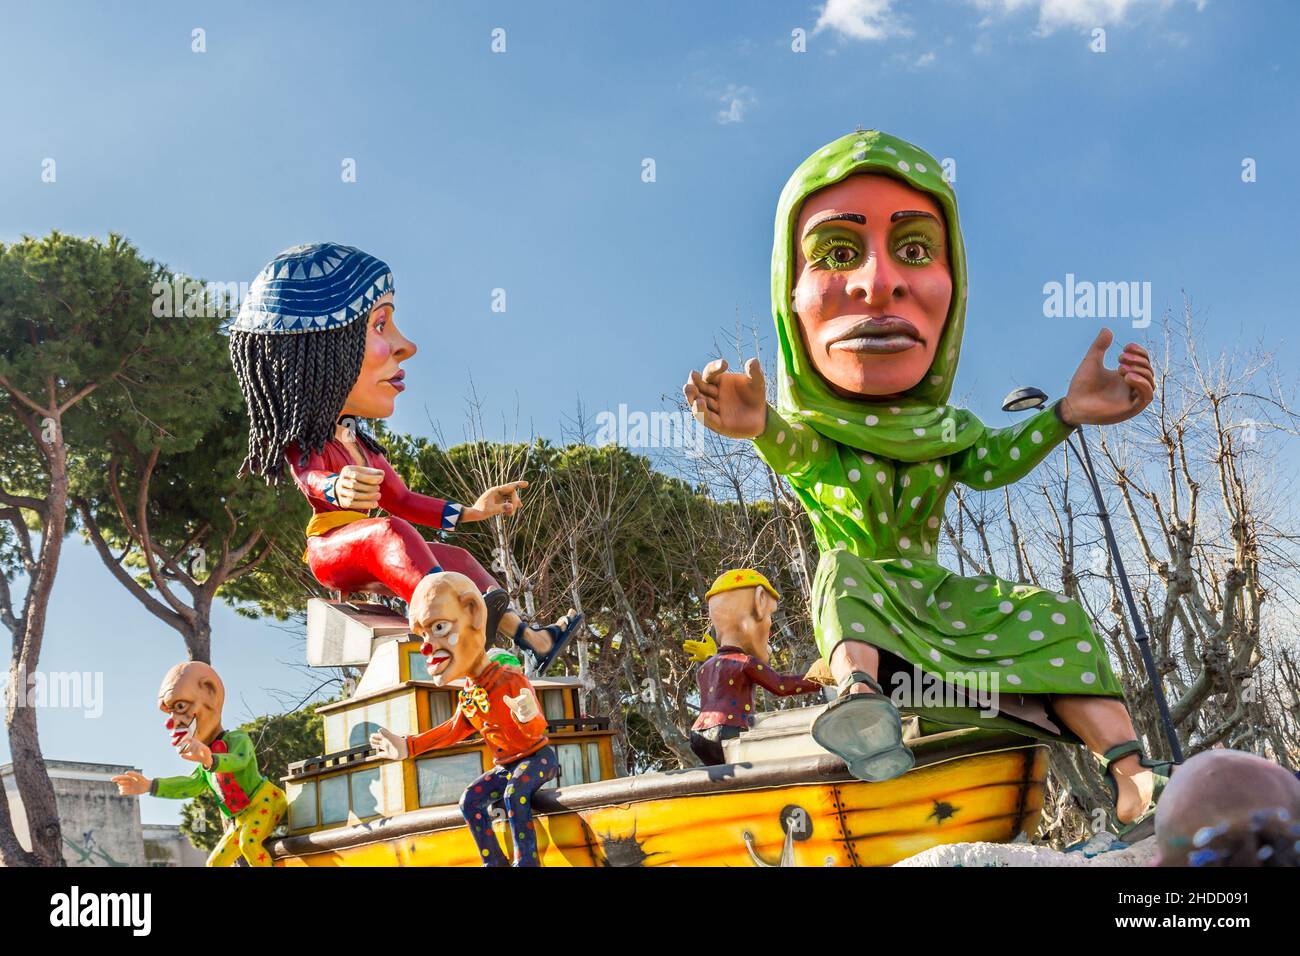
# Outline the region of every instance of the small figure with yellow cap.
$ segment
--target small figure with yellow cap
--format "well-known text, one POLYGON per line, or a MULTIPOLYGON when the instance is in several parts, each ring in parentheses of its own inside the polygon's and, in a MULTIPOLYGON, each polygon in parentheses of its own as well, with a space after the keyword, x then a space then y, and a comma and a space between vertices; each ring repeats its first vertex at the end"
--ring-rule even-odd
MULTIPOLYGON (((801 677, 778 673, 769 667, 772 616, 781 597, 765 576, 751 569, 736 569, 720 575, 706 595, 716 652, 703 663, 698 674, 701 712, 690 733, 691 748, 705 765, 726 764, 722 742, 735 737, 753 724, 753 688, 756 684, 779 696, 822 692, 822 684, 801 677)), ((687 641, 683 647, 698 660, 707 642, 687 641)))

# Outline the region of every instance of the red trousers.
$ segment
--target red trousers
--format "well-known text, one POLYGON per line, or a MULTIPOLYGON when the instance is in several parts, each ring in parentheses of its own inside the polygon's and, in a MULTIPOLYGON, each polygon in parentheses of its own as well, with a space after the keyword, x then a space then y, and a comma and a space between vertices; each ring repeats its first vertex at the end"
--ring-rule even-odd
POLYGON ((373 592, 385 590, 408 602, 421 579, 435 566, 467 575, 483 593, 500 586, 470 553, 459 547, 425 541, 412 524, 400 518, 380 517, 355 521, 307 539, 307 560, 312 573, 323 586, 345 592, 373 592))

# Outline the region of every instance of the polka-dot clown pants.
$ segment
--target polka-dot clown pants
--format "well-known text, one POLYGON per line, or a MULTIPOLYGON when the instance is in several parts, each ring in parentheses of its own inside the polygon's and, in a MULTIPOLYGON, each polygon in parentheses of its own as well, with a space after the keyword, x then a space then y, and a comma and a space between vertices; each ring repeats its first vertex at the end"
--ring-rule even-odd
POLYGON ((248 807, 236 815, 220 841, 207 859, 206 867, 226 867, 234 865, 241 855, 250 867, 272 867, 272 858, 263 845, 287 813, 287 801, 283 791, 267 779, 255 792, 248 807))
POLYGON ((491 808, 498 805, 505 806, 514 846, 514 866, 540 866, 531 803, 535 792, 559 774, 558 758, 552 746, 548 745, 516 762, 494 768, 480 777, 465 790, 459 805, 485 866, 505 866, 509 864, 493 830, 491 808))

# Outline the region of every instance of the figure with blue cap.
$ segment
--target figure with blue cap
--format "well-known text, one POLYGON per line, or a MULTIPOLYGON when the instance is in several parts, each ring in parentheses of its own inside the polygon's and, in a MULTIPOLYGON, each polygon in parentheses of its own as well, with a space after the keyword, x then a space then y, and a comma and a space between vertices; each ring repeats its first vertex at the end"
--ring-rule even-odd
POLYGON ((288 471, 313 508, 303 558, 321 585, 338 591, 390 594, 405 601, 414 620, 431 599, 429 575, 443 570, 464 573, 482 590, 488 608, 489 633, 502 633, 530 657, 539 676, 552 663, 582 621, 574 610, 544 628, 531 627, 510 605, 509 596, 471 554, 455 546, 424 540, 415 524, 450 532, 460 524, 518 512, 526 480, 489 488, 470 506, 410 491, 390 465, 381 446, 361 427, 361 420, 388 418, 405 386, 402 364, 416 353, 416 345, 401 334, 394 318, 394 276, 386 263, 356 248, 332 243, 296 246, 275 257, 257 276, 229 329, 231 360, 247 404, 250 419, 249 448, 239 476, 252 474, 276 485, 288 471))

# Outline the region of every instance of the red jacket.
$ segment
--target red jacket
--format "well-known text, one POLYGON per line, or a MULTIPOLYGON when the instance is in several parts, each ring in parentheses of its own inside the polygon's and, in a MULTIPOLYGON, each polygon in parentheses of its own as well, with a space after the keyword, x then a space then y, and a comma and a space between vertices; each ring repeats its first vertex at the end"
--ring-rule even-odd
POLYGON ((722 724, 747 729, 753 722, 753 685, 757 684, 780 697, 822 691, 824 685, 795 675, 782 675, 738 647, 724 645, 700 667, 698 676, 701 712, 691 729, 699 731, 722 724))
MULTIPOLYGON (((380 508, 392 515, 420 525, 447 530, 454 528, 461 511, 458 504, 410 491, 383 455, 367 451, 364 446, 357 443, 368 467, 381 469, 385 473, 380 488, 380 508)), ((294 444, 287 448, 286 457, 296 484, 308 499, 315 513, 344 510, 335 502, 333 484, 342 468, 356 463, 345 445, 337 439, 330 439, 319 453, 310 456, 300 465, 300 452, 294 444)))
POLYGON ((507 695, 516 698, 522 688, 533 689, 527 678, 520 673, 491 662, 476 678, 466 678, 465 686, 460 692, 457 709, 449 719, 438 726, 406 738, 409 755, 413 757, 428 751, 452 746, 468 738, 476 731, 481 733, 492 753, 495 765, 511 764, 534 753, 548 744, 547 723, 538 700, 538 714, 521 726, 503 699, 507 695))

